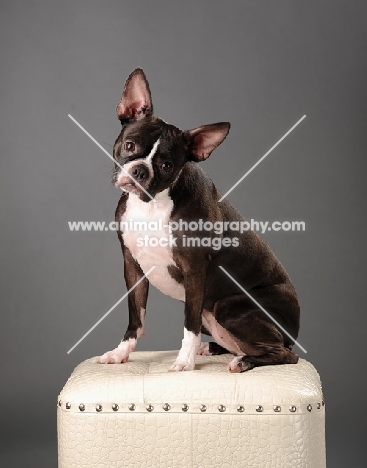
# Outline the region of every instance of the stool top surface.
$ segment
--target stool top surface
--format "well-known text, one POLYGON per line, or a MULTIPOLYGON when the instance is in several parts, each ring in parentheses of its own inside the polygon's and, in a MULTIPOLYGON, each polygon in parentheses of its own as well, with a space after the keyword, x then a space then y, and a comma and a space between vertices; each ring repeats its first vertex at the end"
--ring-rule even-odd
POLYGON ((179 405, 180 409, 183 403, 202 405, 237 405, 252 406, 257 412, 260 404, 262 408, 275 408, 274 405, 294 405, 297 409, 311 404, 319 406, 322 401, 322 392, 320 378, 313 365, 301 358, 297 364, 257 367, 244 373, 234 374, 227 372, 226 367, 233 357, 229 354, 214 356, 197 356, 195 370, 187 372, 168 372, 168 368, 175 359, 178 351, 156 351, 154 352, 132 352, 128 362, 124 364, 96 364, 96 358, 88 359, 77 366, 68 380, 58 398, 59 404, 63 409, 65 402, 69 402, 68 407, 74 408, 82 402, 85 405, 94 405, 99 402, 117 402, 121 405, 134 403, 138 405, 160 404, 179 405))

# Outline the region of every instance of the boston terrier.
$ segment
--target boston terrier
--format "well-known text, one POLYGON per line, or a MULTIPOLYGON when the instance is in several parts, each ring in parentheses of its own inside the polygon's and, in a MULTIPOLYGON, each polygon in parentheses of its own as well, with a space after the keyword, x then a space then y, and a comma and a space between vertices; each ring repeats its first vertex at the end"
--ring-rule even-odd
POLYGON ((117 347, 98 358, 99 363, 127 363, 130 353, 135 349, 138 338, 144 336, 144 322, 149 285, 151 283, 165 294, 184 302, 184 335, 181 348, 169 371, 189 371, 194 369, 196 354, 208 355, 231 353, 235 356, 228 366, 229 372, 244 372, 257 366, 298 363, 298 356, 291 350, 299 331, 300 308, 295 290, 285 269, 265 242, 252 229, 239 232, 238 226, 246 220, 226 199, 219 202, 221 195, 214 184, 197 163, 206 160, 215 148, 223 142, 229 132, 230 124, 226 122, 204 125, 185 132, 154 115, 149 84, 142 69, 137 68, 128 77, 116 112, 122 127, 113 149, 115 164, 111 182, 123 191, 115 213, 116 222, 122 227, 117 231, 124 259, 124 272, 128 294, 129 323, 123 339, 117 347), (234 283, 233 278, 271 315, 273 321, 234 283), (223 232, 203 229, 219 222, 224 226, 223 232), (213 336, 214 342, 201 344, 201 333, 213 336), (192 233, 189 227, 205 227, 192 233), (154 231, 146 232, 150 222, 154 231), (136 229, 127 229, 134 221, 136 229), (230 274, 233 279, 226 275, 223 269, 230 274))

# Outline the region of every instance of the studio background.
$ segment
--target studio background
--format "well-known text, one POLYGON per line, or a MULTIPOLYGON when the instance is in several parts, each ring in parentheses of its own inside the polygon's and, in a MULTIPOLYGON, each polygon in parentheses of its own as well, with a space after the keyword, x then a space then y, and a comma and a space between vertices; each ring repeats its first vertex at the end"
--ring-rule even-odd
MULTIPOLYGON (((70 112, 109 152, 121 127, 114 113, 128 74, 137 66, 143 67, 150 83, 156 115, 183 129, 218 121, 231 121, 230 135, 202 166, 224 193, 306 113, 305 120, 227 197, 247 218, 265 221, 305 220, 306 232, 269 232, 262 235, 287 269, 298 292, 302 310, 299 341, 309 353, 299 355, 313 363, 321 375, 326 402, 328 468, 365 467, 366 451, 366 280, 366 96, 367 4, 363 1, 333 0, 187 1, 31 1, 1 1, 0 37, 1 51, 0 163, 1 167, 1 307, 0 466, 57 467, 56 397, 76 364, 87 358, 101 354, 117 345, 127 326, 127 301, 122 302, 69 356, 67 352, 125 292, 122 257, 115 232, 69 232, 68 221, 112 221, 120 192, 109 184, 112 162, 67 116, 70 112)), ((138 350, 179 349, 183 331, 183 305, 150 287, 145 338, 139 341, 138 350)))

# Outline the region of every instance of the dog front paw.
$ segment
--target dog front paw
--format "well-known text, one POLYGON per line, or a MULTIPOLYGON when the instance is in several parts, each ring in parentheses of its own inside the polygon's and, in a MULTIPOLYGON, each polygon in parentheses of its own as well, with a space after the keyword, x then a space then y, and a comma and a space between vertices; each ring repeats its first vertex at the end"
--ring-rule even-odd
POLYGON ((110 364, 125 363, 127 362, 129 358, 129 354, 124 353, 126 352, 120 351, 117 347, 113 350, 105 353, 96 360, 97 363, 104 364, 110 364))
POLYGON ((169 369, 169 372, 173 372, 188 371, 194 370, 195 364, 195 362, 193 361, 185 361, 179 360, 177 359, 174 363, 169 369))
POLYGON ((182 341, 182 346, 179 352, 173 365, 168 370, 172 372, 189 371, 194 370, 195 366, 195 357, 200 346, 200 336, 196 335, 184 328, 184 338, 182 341))
POLYGON ((134 350, 136 345, 136 339, 129 339, 129 340, 121 342, 118 347, 111 351, 107 352, 100 357, 96 361, 97 363, 106 364, 110 364, 125 363, 128 361, 130 352, 134 350))

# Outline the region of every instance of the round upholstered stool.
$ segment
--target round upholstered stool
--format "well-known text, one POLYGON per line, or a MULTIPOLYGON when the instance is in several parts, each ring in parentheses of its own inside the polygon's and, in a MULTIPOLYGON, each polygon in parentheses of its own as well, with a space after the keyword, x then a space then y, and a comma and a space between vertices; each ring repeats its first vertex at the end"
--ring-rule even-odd
POLYGON ((302 359, 295 365, 288 365, 259 367, 242 374, 229 374, 225 367, 232 360, 232 355, 210 356, 197 356, 195 371, 175 373, 166 372, 177 355, 176 351, 162 352, 133 352, 127 364, 100 365, 95 363, 95 358, 86 360, 75 369, 58 397, 58 432, 59 468, 70 468, 80 466, 86 468, 150 468, 208 467, 233 468, 325 468, 325 409, 319 375, 310 363, 302 359))

